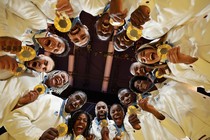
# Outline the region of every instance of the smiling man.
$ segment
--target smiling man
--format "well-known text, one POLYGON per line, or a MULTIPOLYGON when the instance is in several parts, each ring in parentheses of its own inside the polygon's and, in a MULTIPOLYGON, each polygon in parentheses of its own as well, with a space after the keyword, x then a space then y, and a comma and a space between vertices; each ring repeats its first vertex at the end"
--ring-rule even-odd
POLYGON ((56 128, 59 124, 64 123, 65 123, 70 116, 69 113, 70 113, 77 110, 83 106, 86 102, 87 101, 87 97, 85 93, 81 91, 76 91, 76 92, 70 95, 67 100, 64 100, 58 97, 51 95, 46 94, 42 96, 32 103, 17 109, 10 113, 5 122, 5 127, 9 133, 9 137, 14 137, 17 139, 31 140, 34 139, 41 139, 41 136, 47 131, 48 133, 50 127, 52 127, 56 128))
POLYGON ((115 136, 113 131, 112 131, 114 128, 113 124, 115 123, 113 121, 108 119, 108 107, 106 103, 102 101, 100 101, 96 104, 95 108, 95 112, 96 116, 92 122, 92 127, 90 131, 90 132, 96 136, 96 138, 94 139, 98 140, 102 139, 106 140, 114 138, 114 136, 115 136), (106 120, 108 124, 108 125, 103 127, 101 126, 101 122, 102 120, 106 120))
POLYGON ((79 47, 86 47, 90 40, 90 34, 89 34, 87 26, 83 25, 79 19, 78 18, 76 19, 75 17, 75 20, 78 20, 74 22, 76 22, 76 23, 71 29, 68 34, 69 38, 74 44, 75 45, 79 47))
POLYGON ((52 71, 55 65, 55 64, 52 58, 48 56, 42 55, 38 55, 40 56, 36 56, 33 60, 25 62, 26 67, 33 70, 40 72, 48 72, 52 71))

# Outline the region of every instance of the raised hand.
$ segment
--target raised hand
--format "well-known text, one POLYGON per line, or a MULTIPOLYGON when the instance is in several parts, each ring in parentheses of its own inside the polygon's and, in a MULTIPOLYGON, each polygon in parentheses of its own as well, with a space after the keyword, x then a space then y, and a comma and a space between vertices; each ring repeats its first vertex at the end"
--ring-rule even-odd
POLYGON ((131 124, 134 129, 139 130, 141 129, 141 127, 139 123, 140 123, 140 120, 138 119, 137 114, 131 114, 128 119, 129 123, 131 124))
POLYGON ((141 25, 142 25, 146 22, 150 20, 150 8, 148 6, 142 5, 140 6, 131 14, 131 18, 130 18, 132 25, 138 28, 142 28, 141 25))
POLYGON ((0 69, 7 70, 13 72, 15 72, 18 66, 18 65, 17 61, 13 58, 9 56, 5 55, 4 56, 0 56, 0 69))
MULTIPOLYGON (((70 17, 72 16, 70 15, 72 15, 74 10, 73 9, 70 3, 69 4, 69 0, 58 0, 57 3, 56 8, 56 12, 57 10, 59 14, 60 12, 60 14, 64 12, 64 13, 70 17)), ((58 16, 62 16, 60 15, 58 14, 58 16)))
POLYGON ((39 139, 40 140, 53 140, 57 137, 59 136, 58 130, 54 128, 50 128, 46 130, 39 139))
POLYGON ((11 53, 15 54, 21 51, 21 46, 22 42, 19 40, 14 38, 8 37, 0 37, 0 51, 10 52, 11 53))
POLYGON ((127 15, 127 11, 128 13, 127 9, 122 9, 122 6, 123 0, 111 0, 110 5, 109 15, 111 19, 112 17, 113 21, 118 22, 122 22, 125 18, 127 15))
POLYGON ((184 54, 180 52, 180 47, 175 47, 173 48, 168 51, 167 58, 171 63, 181 63, 190 64, 196 61, 198 59, 189 55, 184 54))

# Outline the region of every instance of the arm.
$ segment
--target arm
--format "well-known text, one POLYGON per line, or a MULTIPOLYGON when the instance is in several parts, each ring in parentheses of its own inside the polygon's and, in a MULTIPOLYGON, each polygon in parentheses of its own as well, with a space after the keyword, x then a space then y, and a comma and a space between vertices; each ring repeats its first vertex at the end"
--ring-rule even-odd
POLYGON ((54 125, 46 123, 46 121, 53 121, 48 118, 44 118, 46 117, 44 116, 51 115, 49 111, 50 100, 46 100, 46 96, 42 96, 42 98, 40 98, 34 102, 32 103, 17 109, 11 112, 7 117, 4 123, 5 128, 7 129, 8 133, 17 139, 32 140, 39 140, 40 136, 41 137, 45 130, 54 125))
POLYGON ((13 58, 9 56, 5 55, 4 56, 0 56, 0 69, 5 70, 6 70, 10 71, 15 72, 18 66, 18 65, 17 61, 13 58))
POLYGON ((19 98, 21 99, 19 99, 17 104, 14 108, 13 110, 23 106, 34 101, 38 98, 39 94, 40 93, 34 90, 32 90, 27 93, 29 94, 27 94, 22 97, 19 98))
POLYGON ((145 111, 152 113, 158 120, 164 120, 165 118, 165 116, 158 111, 155 107, 149 104, 148 103, 148 98, 144 99, 140 99, 138 102, 138 105, 145 111))

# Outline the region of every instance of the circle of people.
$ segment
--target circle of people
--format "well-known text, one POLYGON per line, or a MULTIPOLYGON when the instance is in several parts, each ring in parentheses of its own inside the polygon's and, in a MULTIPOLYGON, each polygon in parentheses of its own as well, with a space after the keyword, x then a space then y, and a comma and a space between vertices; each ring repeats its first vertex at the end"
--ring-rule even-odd
POLYGON ((210 111, 208 107, 210 103, 210 74, 207 69, 210 61, 210 14, 210 0, 204 0, 93 0, 89 1, 77 0, 1 0, 0 5, 0 101, 0 127, 4 126, 7 132, 0 135, 0 140, 52 140, 56 139, 71 140, 142 140, 210 140, 210 111), (64 100, 51 93, 60 94, 70 85, 68 72, 60 70, 53 70, 56 64, 50 56, 66 57, 71 49, 67 40, 49 31, 49 27, 53 24, 53 20, 63 12, 72 20, 72 26, 67 34, 71 42, 77 47, 86 47, 91 39, 87 26, 82 23, 79 18, 81 11, 89 13, 98 18, 95 24, 97 38, 103 41, 111 40, 116 51, 122 52, 131 47, 135 48, 136 61, 130 67, 130 72, 133 76, 129 82, 129 89, 123 88, 118 90, 118 98, 121 104, 114 104, 108 109, 106 102, 100 101, 95 105, 95 119, 89 113, 80 109, 87 101, 87 95, 82 91, 76 91, 64 100), (36 51, 36 56, 31 60, 22 62, 16 55, 22 50, 22 46, 29 46, 36 51), (14 76, 19 63, 24 64, 26 70, 18 76, 14 76), (65 127, 60 130, 56 128, 64 122, 69 130, 65 127), (43 49, 46 54, 39 54, 43 49), (61 135, 62 131, 66 131, 65 135, 61 135), (44 89, 44 95, 39 91, 44 89), (170 48, 162 48, 167 45, 170 48), (107 118, 110 113, 111 119, 107 118), (35 89, 37 85, 41 87, 35 89))

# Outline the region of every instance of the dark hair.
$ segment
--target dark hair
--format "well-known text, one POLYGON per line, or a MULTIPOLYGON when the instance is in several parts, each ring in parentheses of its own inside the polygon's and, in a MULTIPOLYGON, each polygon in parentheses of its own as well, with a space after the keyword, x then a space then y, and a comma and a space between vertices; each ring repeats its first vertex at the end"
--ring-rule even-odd
POLYGON ((125 116, 125 111, 123 107, 121 106, 123 105, 118 104, 114 103, 116 104, 111 105, 110 110, 109 114, 110 113, 111 116, 111 108, 115 105, 120 108, 123 112, 124 114, 123 119, 125 116))
POLYGON ((70 47, 69 42, 64 38, 59 36, 57 37, 63 41, 65 45, 65 49, 64 52, 63 52, 60 54, 52 54, 55 56, 60 57, 64 57, 68 55, 70 51, 70 47))
POLYGON ((120 100, 119 96, 122 92, 125 93, 125 92, 128 93, 132 94, 132 96, 133 96, 135 101, 136 101, 136 97, 137 98, 135 93, 132 93, 134 92, 129 89, 125 88, 122 88, 118 90, 118 98, 120 101, 122 105, 121 98, 120 100))
POLYGON ((73 134, 73 128, 75 123, 77 119, 81 114, 85 114, 87 117, 87 126, 84 131, 83 136, 86 137, 88 136, 89 130, 91 126, 92 121, 92 117, 88 112, 81 110, 77 110, 79 111, 76 111, 68 121, 68 126, 69 130, 68 128, 68 134, 73 134))
POLYGON ((135 76, 131 78, 129 82, 129 86, 130 90, 136 93, 139 93, 141 94, 145 91, 141 91, 134 86, 134 83, 139 80, 142 81, 142 80, 146 81, 149 79, 145 76, 135 76))

